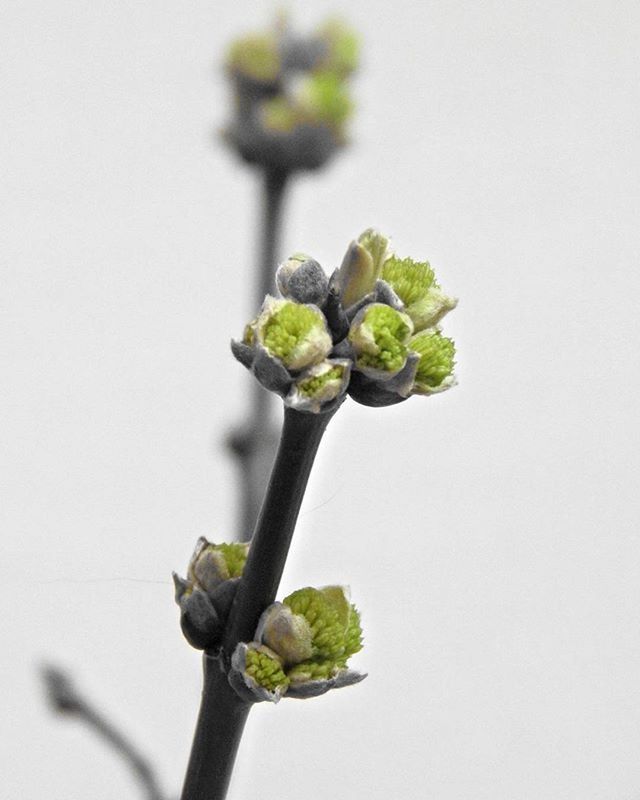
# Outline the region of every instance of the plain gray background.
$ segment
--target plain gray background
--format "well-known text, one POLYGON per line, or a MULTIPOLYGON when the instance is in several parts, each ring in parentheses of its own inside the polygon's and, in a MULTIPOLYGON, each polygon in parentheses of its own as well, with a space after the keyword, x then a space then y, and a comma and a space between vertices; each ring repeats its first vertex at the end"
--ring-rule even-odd
MULTIPOLYGON (((307 250, 332 270, 350 239, 372 224, 390 234, 399 253, 430 259, 445 287, 462 299, 444 327, 458 341, 460 386, 445 395, 376 411, 347 403, 329 427, 307 495, 280 595, 305 584, 348 583, 362 612, 367 644, 353 664, 371 675, 362 685, 312 701, 256 708, 251 716, 229 797, 475 800, 637 800, 640 796, 640 709, 639 356, 639 5, 634 2, 389 2, 357 0, 348 4, 291 3, 294 25, 306 31, 336 10, 362 31, 363 52, 351 146, 325 172, 297 180, 290 199, 284 250, 307 250)), ((44 706, 34 668, 43 659, 56 660, 145 747, 175 795, 182 780, 200 692, 200 657, 180 639, 169 574, 184 569, 197 535, 219 540, 233 537, 236 474, 220 443, 228 426, 242 419, 248 379, 227 348, 248 318, 255 248, 256 180, 214 137, 228 115, 229 96, 218 65, 231 38, 269 23, 274 7, 246 2, 24 2, 6 4, 1 20, 2 264, 2 625, 0 687, 3 797, 27 800, 104 800, 138 796, 126 769, 75 723, 55 720, 44 706)))

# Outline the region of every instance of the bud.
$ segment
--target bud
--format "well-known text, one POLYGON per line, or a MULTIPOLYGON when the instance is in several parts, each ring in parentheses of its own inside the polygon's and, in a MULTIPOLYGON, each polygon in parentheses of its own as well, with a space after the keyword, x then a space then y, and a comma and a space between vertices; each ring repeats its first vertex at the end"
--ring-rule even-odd
POLYGON ((285 400, 286 405, 300 411, 315 413, 327 412, 336 408, 336 401, 342 402, 348 385, 351 372, 351 362, 347 359, 328 359, 307 369, 293 384, 285 400))
POLYGON ((233 119, 224 131, 225 140, 248 162, 289 173, 320 168, 345 143, 345 124, 353 109, 347 84, 348 76, 355 66, 357 51, 355 36, 343 25, 334 21, 314 37, 299 37, 280 24, 273 32, 242 37, 230 48, 226 63, 227 71, 233 81, 235 98, 233 119))
POLYGON ((246 674, 270 692, 281 691, 287 688, 289 681, 282 669, 282 663, 276 654, 265 646, 249 647, 246 654, 245 667, 246 674))
POLYGON ((252 701, 269 700, 275 703, 284 695, 300 698, 312 697, 362 680, 365 676, 346 668, 347 659, 362 648, 362 636, 359 613, 349 601, 347 590, 340 586, 329 586, 322 589, 307 587, 291 594, 281 603, 274 603, 265 610, 259 621, 254 642, 238 644, 232 656, 229 681, 239 695, 252 701))
POLYGON ((357 242, 351 243, 336 276, 336 281, 339 286, 343 307, 348 308, 374 290, 376 282, 381 273, 384 262, 387 256, 388 244, 388 239, 372 229, 368 229, 359 237, 357 242))
POLYGON ((256 633, 256 640, 262 642, 279 655, 285 665, 297 664, 311 658, 313 653, 311 628, 304 616, 293 613, 289 607, 280 603, 272 603, 261 616, 256 633))
POLYGON ((198 541, 189 565, 188 572, 189 581, 196 587, 210 593, 214 591, 219 584, 232 578, 238 578, 242 573, 248 552, 249 543, 232 543, 212 544, 202 536, 198 541))
POLYGON ((330 586, 320 590, 309 587, 296 591, 283 600, 283 604, 289 607, 294 614, 302 616, 308 622, 311 629, 314 661, 331 661, 335 664, 344 665, 348 657, 361 649, 359 615, 356 609, 349 603, 346 588, 338 586, 330 586))
POLYGON ((319 263, 305 254, 295 254, 281 264, 276 273, 276 284, 283 297, 291 299, 300 303, 315 305, 319 307, 323 306, 327 298, 329 286, 327 277, 319 263))
POLYGON ((419 361, 415 376, 415 381, 412 393, 427 395, 444 391, 455 384, 455 378, 453 374, 455 351, 455 346, 452 340, 442 336, 438 330, 430 329, 422 332, 412 337, 409 343, 411 350, 419 355, 419 361))
POLYGON ((358 61, 358 52, 359 48, 357 35, 341 19, 333 19, 325 23, 319 31, 320 40, 325 44, 326 52, 321 64, 321 68, 332 71, 341 76, 348 76, 356 69, 358 61))
POLYGON ((337 673, 339 669, 333 661, 308 661, 299 663, 289 671, 288 676, 291 683, 302 683, 310 681, 326 680, 332 677, 337 673))
POLYGON ((401 371, 405 365, 408 353, 407 344, 413 332, 413 325, 411 320, 405 313, 397 311, 389 306, 378 303, 371 303, 360 310, 352 322, 348 337, 356 355, 356 368, 369 377, 385 381, 401 371))
POLYGON ((392 256, 385 261, 382 271, 382 277, 390 286, 404 304, 406 313, 411 317, 416 332, 432 327, 449 311, 457 305, 457 299, 444 294, 436 282, 434 272, 428 262, 416 262, 409 258, 402 259, 392 256))
POLYGON ((339 141, 343 141, 345 124, 353 112, 353 105, 344 82, 334 73, 328 71, 312 73, 300 82, 296 96, 296 100, 302 122, 311 125, 326 125, 335 133, 339 141))
POLYGON ((298 105, 293 100, 291 97, 278 95, 261 102, 259 109, 259 115, 260 121, 267 132, 279 134, 289 134, 293 132, 295 128, 303 122, 298 105))
POLYGON ((267 647, 256 642, 246 643, 241 642, 237 646, 231 658, 231 668, 229 674, 229 682, 236 692, 242 697, 253 702, 268 701, 277 703, 286 691, 290 682, 283 670, 279 656, 267 647))
POLYGON ((332 347, 332 340, 327 328, 326 320, 319 309, 315 306, 296 303, 289 300, 280 300, 267 296, 256 326, 256 338, 270 356, 277 359, 288 369, 296 371, 320 362, 327 356, 332 347))
POLYGON ((278 82, 281 66, 279 49, 277 40, 274 34, 252 34, 237 40, 230 47, 227 58, 227 67, 232 74, 260 85, 272 86, 278 82))

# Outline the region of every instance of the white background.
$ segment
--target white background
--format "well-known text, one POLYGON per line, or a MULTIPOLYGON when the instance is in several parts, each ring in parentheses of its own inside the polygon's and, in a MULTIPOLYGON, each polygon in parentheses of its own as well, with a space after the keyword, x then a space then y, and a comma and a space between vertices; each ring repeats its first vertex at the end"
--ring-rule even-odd
MULTIPOLYGON (((367 645, 354 664, 371 675, 362 685, 315 700, 253 710, 229 797, 469 800, 637 800, 640 796, 640 685, 639 378, 639 6, 634 2, 389 2, 361 0, 345 5, 291 4, 296 25, 307 31, 332 11, 342 11, 362 33, 364 48, 351 146, 325 172, 297 180, 290 198, 284 251, 304 249, 333 270, 350 239, 372 224, 391 234, 398 252, 432 261, 444 286, 462 300, 444 327, 458 342, 460 387, 441 396, 376 411, 347 403, 329 427, 308 492, 280 595, 305 584, 348 583, 362 612, 367 645)), ((177 795, 186 763, 200 689, 200 656, 181 640, 168 574, 184 568, 196 537, 233 538, 236 473, 220 443, 228 426, 244 417, 248 375, 229 355, 228 342, 249 316, 255 248, 256 178, 214 136, 228 116, 229 98, 219 67, 229 40, 268 23, 274 8, 247 2, 23 2, 6 4, 1 23, 1 181, 2 623, 0 674, 2 797, 26 800, 118 800, 139 795, 125 767, 77 724, 52 717, 43 704, 35 667, 46 658, 68 666, 82 687, 131 734, 158 765, 164 785, 177 795)))

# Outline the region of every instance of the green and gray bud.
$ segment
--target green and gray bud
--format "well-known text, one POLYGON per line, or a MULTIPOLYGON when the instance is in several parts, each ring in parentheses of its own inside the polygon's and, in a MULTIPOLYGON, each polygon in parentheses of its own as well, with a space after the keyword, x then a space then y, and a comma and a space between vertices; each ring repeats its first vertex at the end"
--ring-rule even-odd
POLYGON ((246 36, 235 42, 230 49, 226 61, 226 71, 232 79, 235 97, 233 118, 224 131, 225 140, 248 162, 287 174, 302 170, 314 170, 325 164, 346 142, 346 124, 352 112, 348 77, 355 67, 357 52, 355 36, 343 25, 334 21, 313 37, 301 37, 280 24, 267 33, 246 36))
POLYGON ((298 379, 294 381, 285 401, 285 405, 300 411, 315 413, 321 413, 334 409, 337 403, 342 402, 348 385, 351 371, 351 362, 347 359, 328 359, 310 367, 302 373, 298 379))
POLYGON ((270 356, 278 360, 286 368, 293 371, 298 371, 324 360, 332 348, 332 340, 328 330, 325 318, 319 308, 306 304, 302 304, 287 300, 281 300, 268 296, 265 301, 262 312, 256 321, 255 338, 270 356))
POLYGON ((352 73, 357 67, 359 54, 359 48, 358 35, 340 19, 331 19, 319 29, 319 37, 325 46, 325 53, 321 63, 321 69, 334 72, 341 76, 346 76, 352 73))
POLYGON ((455 351, 455 346, 452 340, 444 336, 436 329, 423 331, 412 337, 408 345, 419 357, 412 394, 420 394, 427 395, 441 392, 455 385, 455 378, 453 374, 455 351))
POLYGON ((336 274, 335 281, 339 288, 343 307, 348 309, 374 290, 376 282, 381 274, 384 262, 388 255, 389 239, 373 229, 368 229, 360 235, 357 241, 351 243, 339 269, 336 274))
POLYGON ((188 577, 195 587, 202 589, 207 592, 212 592, 219 584, 232 578, 237 578, 241 576, 248 553, 249 543, 232 543, 212 544, 202 536, 198 541, 188 569, 188 577))
POLYGON ((275 603, 268 607, 261 617, 256 632, 256 640, 262 642, 272 650, 278 653, 282 662, 286 665, 297 664, 310 658, 313 654, 313 638, 310 624, 304 616, 294 613, 288 606, 281 603, 275 603))
POLYGON ((233 354, 268 389, 280 395, 288 408, 309 413, 332 413, 347 395, 365 406, 380 407, 401 403, 411 396, 436 394, 456 384, 453 375, 454 342, 440 334, 438 322, 458 301, 442 292, 428 263, 390 255, 388 238, 369 228, 349 248, 341 266, 328 279, 318 262, 303 254, 296 254, 281 265, 277 274, 277 284, 285 299, 267 297, 260 315, 246 326, 243 339, 232 343, 233 354))
POLYGON ((259 622, 254 643, 240 643, 233 654, 229 679, 232 686, 244 697, 249 693, 254 701, 267 700, 276 702, 283 696, 302 698, 317 696, 331 689, 352 684, 362 680, 365 676, 347 668, 347 660, 362 648, 362 635, 359 613, 351 603, 344 587, 332 586, 321 589, 307 587, 291 594, 281 603, 275 603, 266 609, 259 622))
POLYGON ((304 304, 312 304, 319 307, 323 306, 327 298, 329 286, 327 277, 319 263, 307 255, 296 253, 280 265, 276 273, 276 285, 283 297, 304 304))
POLYGON ((286 692, 290 683, 289 679, 283 669, 283 665, 280 657, 266 646, 258 642, 244 643, 240 642, 233 653, 231 660, 231 667, 228 678, 231 685, 242 698, 254 702, 267 701, 277 703, 286 692))
POLYGON ((359 612, 349 601, 347 590, 340 586, 329 586, 322 589, 308 587, 298 590, 284 599, 283 604, 289 608, 295 616, 299 616, 306 620, 310 627, 313 659, 317 661, 331 660, 336 665, 344 666, 347 659, 362 648, 359 612))
POLYGON ((232 73, 260 84, 272 85, 276 83, 279 77, 281 66, 281 62, 278 41, 274 32, 264 34, 251 34, 237 40, 229 48, 226 64, 228 69, 232 73))
POLYGON ((230 543, 214 544, 201 537, 198 541, 188 567, 188 576, 186 580, 174 573, 175 599, 180 608, 181 615, 180 622, 183 633, 191 645, 199 649, 215 649, 219 644, 246 560, 249 546, 247 543, 230 543))
POLYGON ((381 275, 384 281, 388 283, 404 305, 406 313, 411 317, 416 332, 432 327, 440 321, 442 317, 456 306, 458 300, 445 294, 436 282, 434 272, 428 262, 417 262, 409 258, 402 259, 392 256, 385 261, 381 275))
POLYGON ((401 371, 405 365, 409 351, 407 346, 413 331, 413 323, 408 315, 382 303, 371 303, 360 310, 352 322, 348 337, 356 355, 355 367, 367 376, 381 380, 389 379, 401 371))

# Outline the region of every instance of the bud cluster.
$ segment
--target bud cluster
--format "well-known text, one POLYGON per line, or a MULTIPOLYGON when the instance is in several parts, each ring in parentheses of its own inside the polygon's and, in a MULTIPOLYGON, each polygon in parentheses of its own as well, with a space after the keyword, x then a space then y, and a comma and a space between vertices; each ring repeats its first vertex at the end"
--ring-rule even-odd
POLYGON ((267 296, 259 315, 246 326, 242 340, 231 342, 234 356, 249 369, 263 386, 283 397, 286 405, 303 412, 324 413, 332 411, 349 395, 363 405, 382 406, 398 403, 413 395, 428 395, 444 391, 456 383, 453 374, 455 348, 452 340, 442 335, 439 324, 446 313, 455 307, 457 301, 442 291, 429 264, 399 257, 390 252, 388 238, 370 229, 350 245, 340 267, 328 278, 319 263, 305 254, 295 254, 279 267, 275 279, 282 298, 267 296))
POLYGON ((355 683, 363 679, 364 675, 347 668, 347 660, 362 648, 362 635, 359 612, 350 602, 347 590, 340 586, 330 586, 319 589, 306 587, 291 594, 280 603, 274 603, 265 610, 259 622, 253 643, 239 643, 232 657, 230 677, 231 684, 241 695, 255 702, 264 700, 276 702, 283 697, 305 698, 320 695, 330 690, 355 683))
POLYGON ((181 612, 181 628, 186 638, 193 647, 200 649, 214 649, 219 645, 225 625, 246 560, 248 552, 249 543, 213 544, 201 537, 198 541, 190 562, 186 581, 174 573, 175 597, 181 612))
POLYGON ((347 81, 357 64, 358 43, 355 34, 339 20, 330 20, 310 37, 299 37, 292 34, 283 22, 271 31, 246 36, 236 41, 229 50, 226 62, 227 72, 232 81, 235 99, 235 118, 226 130, 226 138, 246 161, 286 172, 320 167, 346 140, 345 128, 352 111, 347 81))

